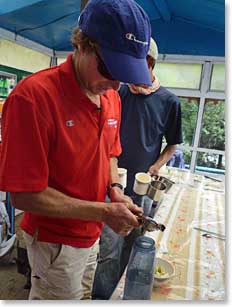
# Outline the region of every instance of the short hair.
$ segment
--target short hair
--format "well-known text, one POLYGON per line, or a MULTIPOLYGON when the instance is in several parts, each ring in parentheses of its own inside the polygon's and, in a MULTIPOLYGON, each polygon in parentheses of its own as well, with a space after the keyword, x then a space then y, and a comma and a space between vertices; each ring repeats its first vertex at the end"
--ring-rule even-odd
POLYGON ((80 28, 76 27, 77 28, 74 28, 72 33, 71 40, 72 45, 74 48, 74 49, 78 50, 78 45, 81 44, 84 50, 88 51, 92 51, 95 44, 86 34, 82 32, 80 28))

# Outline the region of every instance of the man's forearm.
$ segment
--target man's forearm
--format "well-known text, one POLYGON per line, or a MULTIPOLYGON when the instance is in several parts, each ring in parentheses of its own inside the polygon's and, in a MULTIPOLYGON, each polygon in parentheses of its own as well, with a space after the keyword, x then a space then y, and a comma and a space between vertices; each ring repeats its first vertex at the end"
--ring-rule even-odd
POLYGON ((168 162, 174 153, 176 149, 176 145, 167 145, 160 155, 158 159, 154 164, 149 167, 149 170, 148 170, 151 175, 158 175, 161 167, 168 162))
POLYGON ((167 145, 164 149, 160 155, 158 159, 155 163, 156 167, 159 168, 160 168, 170 160, 176 149, 176 145, 167 145))
POLYGON ((141 214, 141 209, 132 203, 128 201, 126 207, 124 202, 115 202, 108 205, 102 202, 95 202, 76 199, 68 196, 52 188, 49 187, 40 192, 27 193, 21 192, 11 192, 11 200, 14 207, 32 213, 57 218, 76 218, 91 221, 97 221, 104 222, 116 232, 122 235, 127 235, 129 229, 140 226, 139 225, 136 215, 141 214))
MULTIPOLYGON (((12 192, 10 193, 13 206, 18 209, 36 214, 59 218, 77 218, 87 220, 100 221, 104 221, 104 215, 107 208, 106 204, 102 202, 98 202, 83 200, 71 197, 51 187, 47 187, 46 189, 40 192, 12 192)), ((113 182, 119 182, 118 174, 117 169, 117 158, 110 158, 110 184, 113 182)))
MULTIPOLYGON (((136 206, 128 197, 124 196, 123 192, 117 187, 112 188, 110 194, 111 201, 110 206, 103 202, 88 201, 74 198, 66 195, 51 187, 48 187, 40 192, 10 192, 12 204, 14 207, 27 212, 57 218, 76 218, 91 221, 97 221, 104 222, 112 228, 117 233, 123 235, 127 235, 128 229, 139 226, 136 215, 141 214, 141 209, 136 206)), ((110 177, 110 182, 119 182, 117 167, 117 159, 111 158, 110 177)))
POLYGON ((94 202, 83 200, 78 199, 70 197, 62 193, 55 189, 49 187, 44 190, 40 192, 23 192, 11 193, 11 199, 13 206, 21 210, 33 213, 52 217, 63 218, 78 218, 82 219, 98 221, 102 221, 103 217, 105 204, 100 202, 94 202))
POLYGON ((118 168, 118 161, 116 157, 111 157, 110 160, 110 166, 109 181, 109 185, 113 183, 119 183, 118 168))

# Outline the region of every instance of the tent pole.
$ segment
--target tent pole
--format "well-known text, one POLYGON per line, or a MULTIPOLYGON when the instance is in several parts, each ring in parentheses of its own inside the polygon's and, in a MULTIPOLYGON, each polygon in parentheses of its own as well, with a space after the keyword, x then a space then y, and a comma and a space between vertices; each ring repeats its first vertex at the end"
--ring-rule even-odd
POLYGON ((50 59, 50 67, 56 66, 57 64, 57 57, 55 52, 53 49, 53 55, 50 59))

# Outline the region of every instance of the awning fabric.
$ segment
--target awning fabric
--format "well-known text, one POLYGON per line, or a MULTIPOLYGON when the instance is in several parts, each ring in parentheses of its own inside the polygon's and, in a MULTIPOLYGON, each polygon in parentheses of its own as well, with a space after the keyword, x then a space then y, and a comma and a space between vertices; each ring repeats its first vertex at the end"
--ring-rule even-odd
MULTIPOLYGON (((164 54, 177 54, 190 55, 213 56, 225 57, 225 4, 224 0, 137 0, 138 4, 142 6, 149 16, 152 27, 152 36, 156 40, 159 47, 159 53, 164 54)), ((0 0, 0 28, 7 30, 30 40, 55 51, 69 51, 73 49, 70 43, 71 30, 77 25, 78 17, 80 13, 81 0, 0 0)), ((117 36, 117 33, 112 34, 117 36)))

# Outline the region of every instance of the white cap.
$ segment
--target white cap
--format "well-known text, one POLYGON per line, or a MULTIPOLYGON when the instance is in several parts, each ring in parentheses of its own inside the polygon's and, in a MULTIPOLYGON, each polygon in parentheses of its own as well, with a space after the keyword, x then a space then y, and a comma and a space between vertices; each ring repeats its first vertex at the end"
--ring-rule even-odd
POLYGON ((158 56, 158 48, 156 43, 152 37, 151 37, 150 41, 150 45, 148 53, 149 57, 150 55, 153 59, 157 60, 158 56))

